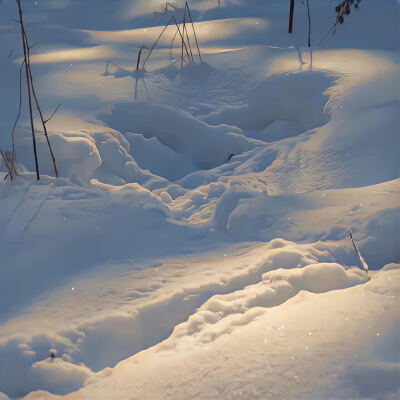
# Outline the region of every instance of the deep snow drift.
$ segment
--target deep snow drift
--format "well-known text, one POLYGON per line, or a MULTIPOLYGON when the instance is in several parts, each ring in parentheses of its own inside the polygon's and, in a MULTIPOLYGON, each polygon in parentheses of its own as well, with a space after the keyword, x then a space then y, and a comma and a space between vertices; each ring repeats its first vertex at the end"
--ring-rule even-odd
MULTIPOLYGON (((0 399, 256 399, 396 399, 400 396, 399 323, 400 144, 399 2, 392 0, 364 0, 320 46, 316 45, 335 20, 335 0, 310 0, 313 53, 307 47, 307 6, 296 0, 294 34, 287 34, 289 2, 274 0, 189 1, 201 53, 201 61, 193 45, 193 62, 180 65, 180 41, 170 47, 177 27, 169 27, 143 69, 135 70, 140 46, 150 47, 173 14, 181 21, 185 2, 177 1, 167 7, 162 0, 84 1, 22 0, 27 32, 33 46, 31 59, 34 81, 46 118, 62 102, 62 107, 47 125, 61 178, 55 179, 44 134, 36 133, 41 181, 36 182, 25 88, 22 114, 13 137, 20 176, 10 183, 3 164, 0 173, 0 399), (349 238, 350 229, 371 270, 367 276, 349 238)), ((12 150, 11 130, 18 112, 18 88, 21 53, 15 1, 0 1, 0 106, 0 150, 12 150)))

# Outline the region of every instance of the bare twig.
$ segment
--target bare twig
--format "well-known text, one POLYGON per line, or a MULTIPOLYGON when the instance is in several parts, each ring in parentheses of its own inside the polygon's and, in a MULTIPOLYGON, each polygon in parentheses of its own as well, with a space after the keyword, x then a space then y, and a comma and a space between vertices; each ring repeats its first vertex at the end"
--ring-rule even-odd
POLYGON ((178 27, 174 35, 170 45, 170 61, 172 61, 172 53, 173 45, 174 43, 179 30, 179 27, 178 27))
POLYGON ((45 124, 47 124, 54 116, 62 106, 62 103, 60 103, 53 112, 49 118, 44 121, 45 124))
POLYGON ((3 164, 5 164, 8 170, 8 174, 5 177, 5 179, 10 178, 10 180, 13 180, 18 174, 16 167, 15 160, 11 152, 5 151, 0 150, 0 153, 3 159, 3 164))
POLYGON ((14 160, 16 158, 15 147, 15 133, 16 127, 21 115, 22 107, 22 72, 25 65, 25 61, 23 61, 20 68, 19 77, 19 109, 17 117, 14 123, 14 125, 12 131, 12 152, 14 160))
POLYGON ((330 28, 328 31, 322 38, 318 44, 320 47, 325 40, 329 35, 330 35, 332 31, 335 31, 338 24, 342 24, 344 20, 344 16, 350 14, 352 4, 355 8, 358 8, 361 1, 362 0, 344 0, 343 2, 336 7, 336 12, 337 14, 335 22, 330 28))
POLYGON ((173 23, 175 24, 178 29, 178 32, 181 37, 186 53, 189 59, 189 54, 185 41, 183 37, 176 19, 173 15, 167 24, 166 24, 151 48, 150 49, 148 54, 143 64, 142 68, 144 68, 150 56, 160 40, 167 28, 173 23))
POLYGON ((163 14, 166 14, 168 11, 168 7, 172 7, 170 8, 175 11, 177 8, 174 3, 168 2, 166 2, 165 7, 163 10, 163 14))
POLYGON ((368 272, 369 268, 368 265, 362 255, 357 245, 354 240, 351 229, 349 229, 349 232, 352 243, 355 250, 365 271, 367 274, 368 276, 368 272))
POLYGON ((186 8, 185 6, 185 11, 183 21, 183 36, 184 38, 186 33, 186 36, 190 53, 190 61, 194 60, 193 59, 193 55, 192 51, 189 37, 188 32, 186 26, 186 15, 187 13, 186 8))
POLYGON ((139 51, 137 61, 136 67, 136 71, 138 71, 140 66, 141 54, 142 56, 142 51, 146 49, 149 50, 146 46, 142 46, 139 51))
POLYGON ((290 6, 289 23, 289 27, 288 32, 289 30, 289 34, 292 34, 293 30, 293 26, 294 10, 294 0, 291 0, 290 2, 290 6))
POLYGON ((39 114, 43 129, 49 149, 52 160, 54 171, 57 178, 59 176, 55 158, 50 142, 47 130, 46 123, 47 121, 44 120, 43 116, 36 94, 33 82, 33 78, 30 65, 30 48, 24 26, 23 19, 23 14, 21 4, 21 0, 16 0, 18 7, 19 13, 22 38, 24 54, 24 60, 27 83, 31 127, 35 160, 36 174, 38 180, 40 180, 39 166, 38 163, 37 148, 35 134, 35 130, 33 118, 33 114, 32 99, 35 102, 37 110, 39 114))
POLYGON ((308 47, 311 48, 311 18, 310 13, 309 0, 306 0, 307 11, 308 21, 308 47))
POLYGON ((185 4, 185 9, 187 9, 187 12, 191 23, 194 36, 200 60, 201 62, 202 60, 201 54, 199 46, 195 29, 189 6, 187 2, 185 4))
MULTIPOLYGON (((32 92, 37 108, 39 114, 43 129, 46 139, 50 153, 52 161, 55 174, 57 178, 59 177, 58 168, 57 170, 56 160, 51 146, 45 121, 40 107, 38 101, 33 83, 33 79, 31 70, 30 65, 30 58, 29 47, 28 50, 28 68, 30 79, 30 84, 32 92)), ((26 33, 25 35, 26 43, 27 43, 26 33)))
POLYGON ((26 42, 26 38, 25 31, 23 23, 22 10, 20 0, 16 0, 18 6, 19 12, 21 31, 23 46, 26 77, 28 89, 28 97, 30 117, 31 129, 32 136, 34 157, 35 161, 35 165, 37 180, 40 180, 40 175, 38 161, 37 148, 35 134, 34 124, 33 117, 32 100, 32 96, 30 88, 30 75, 28 69, 28 47, 26 42))
POLYGON ((106 69, 105 74, 107 75, 109 74, 108 69, 109 65, 111 64, 115 66, 117 68, 121 70, 125 70, 121 66, 110 60, 108 61, 107 61, 106 65, 106 69))

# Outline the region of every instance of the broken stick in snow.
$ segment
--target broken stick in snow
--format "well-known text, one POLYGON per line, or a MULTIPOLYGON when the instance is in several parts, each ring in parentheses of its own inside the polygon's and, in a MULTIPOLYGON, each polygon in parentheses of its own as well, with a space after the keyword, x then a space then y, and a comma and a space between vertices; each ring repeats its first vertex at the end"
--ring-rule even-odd
POLYGON ((349 229, 350 238, 351 238, 353 245, 354 248, 360 260, 363 267, 367 274, 368 276, 368 272, 369 268, 368 265, 365 260, 361 254, 361 253, 357 245, 354 240, 351 229, 349 229))

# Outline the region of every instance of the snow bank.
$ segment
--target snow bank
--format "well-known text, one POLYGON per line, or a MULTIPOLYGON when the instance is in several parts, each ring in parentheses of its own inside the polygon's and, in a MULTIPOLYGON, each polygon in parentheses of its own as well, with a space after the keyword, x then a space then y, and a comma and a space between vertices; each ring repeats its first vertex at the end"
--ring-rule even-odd
MULTIPOLYGON (((332 88, 327 110, 331 112, 330 121, 308 134, 299 136, 293 145, 283 150, 265 174, 286 191, 305 191, 324 188, 359 187, 382 182, 398 178, 399 164, 395 151, 400 145, 397 129, 399 119, 396 111, 400 98, 392 83, 398 80, 398 68, 395 63, 387 63, 384 57, 384 67, 378 64, 376 68, 372 67, 360 75, 362 79, 340 79, 332 88), (375 96, 376 92, 388 94, 384 101, 381 95, 375 96), (347 95, 342 97, 343 90, 347 95)), ((314 56, 318 64, 318 52, 314 56)))
MULTIPOLYGON (((238 396, 249 400, 263 397, 267 392, 272 399, 304 397, 309 398, 360 398, 382 399, 384 395, 394 399, 398 392, 398 361, 383 359, 381 350, 375 354, 374 350, 390 342, 389 349, 398 342, 398 335, 394 335, 393 324, 398 316, 395 298, 400 293, 394 281, 399 278, 396 270, 373 273, 370 281, 362 284, 367 278, 363 272, 330 263, 319 263, 304 268, 267 272, 259 283, 229 294, 212 297, 185 322, 175 328, 170 338, 156 346, 126 359, 113 368, 90 379, 80 391, 66 395, 68 399, 91 398, 105 399, 111 394, 116 399, 132 398, 139 399, 145 394, 153 399, 163 399, 166 395, 179 400, 184 400, 194 395, 199 399, 232 399, 238 396), (383 379, 373 387, 363 381, 371 377, 374 372, 383 379), (319 293, 311 293, 303 289, 311 277, 315 277, 313 288, 319 293), (326 274, 333 278, 334 283, 323 280, 321 287, 316 284, 326 274), (390 292, 394 297, 382 295, 390 292), (329 292, 320 292, 323 288, 329 292), (253 363, 244 362, 251 359, 253 363)), ((45 400, 58 398, 45 392, 39 392, 45 400)), ((35 399, 36 393, 31 393, 26 399, 35 399)))
MULTIPOLYGON (((263 274, 261 282, 247 287, 242 290, 225 295, 214 296, 203 305, 197 312, 190 316, 187 322, 176 327, 168 344, 168 348, 173 343, 182 342, 187 346, 192 346, 192 342, 205 344, 218 339, 221 335, 229 334, 238 327, 248 324, 255 318, 262 314, 262 311, 253 309, 260 307, 264 308, 277 307, 303 290, 315 293, 323 293, 328 291, 342 289, 367 282, 368 278, 364 272, 356 268, 347 270, 337 263, 319 263, 308 265, 304 268, 280 269, 263 274), (182 340, 182 336, 189 336, 191 340, 182 340)), ((290 259, 283 249, 279 257, 290 259)))
MULTIPOLYGON (((157 344, 168 338, 176 325, 177 338, 189 329, 191 340, 214 340, 225 332, 248 322, 260 312, 253 310, 248 316, 247 311, 255 307, 271 307, 282 303, 294 296, 302 289, 317 292, 338 289, 364 282, 366 278, 364 272, 353 269, 347 270, 331 262, 344 250, 336 244, 322 244, 300 245, 280 239, 274 239, 271 243, 227 248, 221 252, 208 254, 199 259, 178 264, 167 263, 149 271, 124 273, 120 279, 99 287, 91 282, 93 278, 72 283, 74 289, 56 296, 61 296, 46 313, 35 316, 34 310, 31 322, 23 318, 19 323, 26 324, 30 334, 18 335, 8 333, 2 340, 2 350, 7 358, 12 356, 14 363, 9 363, 0 376, 0 387, 7 386, 6 394, 16 393, 25 394, 36 388, 45 388, 54 393, 67 393, 66 387, 80 388, 88 376, 107 367, 112 367, 123 359, 157 344), (27 386, 19 386, 19 369, 25 370, 27 386), (60 363, 55 364, 48 360, 50 349, 55 350, 60 363), (64 382, 52 377, 59 369, 66 370, 64 382), (47 386, 41 385, 45 376, 49 376, 47 386), (35 327, 37 320, 45 323, 35 327), (33 356, 26 357, 25 349, 33 356), (99 311, 99 300, 103 305, 99 311), (116 311, 115 304, 120 304, 116 311)), ((118 197, 129 203, 135 200, 128 188, 121 187, 110 194, 114 199, 118 197)), ((11 320, 7 327, 13 331, 19 322, 11 320)), ((113 262, 105 271, 112 269, 117 270, 117 266, 113 262)), ((144 196, 148 191, 141 189, 144 196)))

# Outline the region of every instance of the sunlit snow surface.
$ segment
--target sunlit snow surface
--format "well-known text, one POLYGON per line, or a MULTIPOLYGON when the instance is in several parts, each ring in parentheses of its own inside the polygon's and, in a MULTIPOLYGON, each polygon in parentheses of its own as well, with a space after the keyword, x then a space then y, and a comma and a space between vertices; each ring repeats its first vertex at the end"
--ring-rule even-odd
MULTIPOLYGON (((399 71, 399 3, 393 0, 369 0, 361 3, 320 47, 315 46, 334 22, 336 0, 311 0, 313 53, 304 47, 307 39, 306 6, 296 1, 294 35, 287 35, 289 1, 197 0, 189 1, 203 57, 182 69, 176 59, 182 51, 178 42, 169 50, 176 28, 168 28, 143 71, 135 71, 139 46, 151 46, 173 13, 181 20, 184 2, 178 1, 164 13, 165 1, 22 0, 27 32, 33 46, 31 61, 38 96, 47 117, 62 102, 62 106, 48 126, 61 177, 55 180, 43 134, 37 136, 42 180, 36 183, 26 102, 14 137, 21 176, 11 183, 4 180, 4 168, 0 173, 0 399, 129 399, 397 399, 400 395, 399 323, 400 259, 399 71), (372 271, 366 276, 348 235, 349 228, 372 271)), ((11 150, 11 131, 18 109, 19 67, 22 59, 15 1, 0 0, 0 149, 11 150)))

